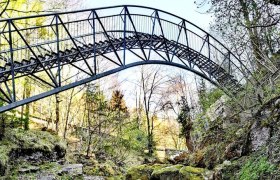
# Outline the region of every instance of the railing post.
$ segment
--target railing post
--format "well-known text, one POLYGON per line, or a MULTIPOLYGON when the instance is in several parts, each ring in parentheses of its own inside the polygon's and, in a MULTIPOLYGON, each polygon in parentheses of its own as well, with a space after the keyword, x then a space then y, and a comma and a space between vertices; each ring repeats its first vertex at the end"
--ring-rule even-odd
MULTIPOLYGON (((187 32, 186 24, 186 20, 184 18, 183 21, 183 26, 186 38, 186 42, 188 49, 189 47, 189 40, 187 32)), ((191 62, 188 60, 189 66, 191 69, 192 67, 191 62)), ((188 54, 188 58, 189 60, 189 56, 188 54)))
POLYGON ((230 75, 231 73, 231 59, 230 61, 231 55, 230 57, 231 53, 229 52, 228 51, 228 56, 229 64, 228 71, 230 75))
POLYGON ((13 96, 12 99, 13 102, 16 102, 16 98, 15 85, 15 77, 14 66, 13 47, 12 32, 11 28, 12 22, 12 20, 8 20, 9 41, 10 53, 10 62, 9 62, 11 66, 12 83, 13 96))
POLYGON ((126 24, 126 17, 127 9, 126 11, 127 7, 128 6, 124 6, 124 25, 123 40, 124 42, 123 47, 124 51, 123 49, 123 65, 125 65, 126 53, 126 27, 127 29, 126 24))
POLYGON ((61 64, 59 63, 61 63, 60 59, 60 55, 59 50, 60 50, 59 43, 60 39, 59 41, 59 33, 58 22, 59 18, 58 20, 58 14, 55 15, 56 27, 56 31, 57 39, 56 37, 57 49, 57 53, 58 69, 57 71, 58 83, 59 88, 61 85, 61 72, 60 74, 61 68, 61 64))
POLYGON ((208 35, 208 58, 210 61, 210 38, 208 33, 207 37, 208 35))
POLYGON ((152 35, 151 41, 151 45, 149 49, 148 60, 150 60, 151 52, 153 44, 153 37, 155 29, 155 24, 156 20, 155 17, 156 19, 155 15, 155 11, 152 15, 154 14, 154 17, 151 17, 152 23, 152 30, 151 37, 152 35))
MULTIPOLYGON (((207 38, 208 43, 207 41, 208 45, 208 62, 210 63, 211 50, 210 45, 211 47, 210 42, 210 37, 208 33, 207 36, 208 40, 207 38)), ((209 74, 211 79, 212 73, 212 66, 209 66, 211 74, 210 72, 209 74)))
POLYGON ((97 66, 96 51, 96 33, 95 18, 95 12, 96 11, 92 10, 92 16, 93 20, 92 21, 93 25, 92 29, 93 27, 92 31, 93 29, 93 44, 94 60, 94 75, 98 74, 97 73, 97 66))

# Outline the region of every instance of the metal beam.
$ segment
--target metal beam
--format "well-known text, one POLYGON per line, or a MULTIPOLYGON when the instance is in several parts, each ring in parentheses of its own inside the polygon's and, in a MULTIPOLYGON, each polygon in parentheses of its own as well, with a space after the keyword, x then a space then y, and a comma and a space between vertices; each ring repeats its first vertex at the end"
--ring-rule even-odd
POLYGON ((59 93, 78 86, 84 84, 88 83, 90 82, 104 77, 121 71, 132 67, 143 65, 155 64, 166 65, 172 66, 190 71, 204 78, 213 84, 217 86, 219 86, 218 84, 207 77, 203 76, 205 75, 199 72, 177 63, 165 61, 157 60, 151 60, 149 61, 142 61, 131 63, 127 65, 116 68, 96 75, 67 85, 59 87, 57 87, 51 90, 31 97, 26 99, 17 101, 12 103, 5 106, 0 107, 0 113, 7 111, 26 104, 36 101, 55 94, 59 93))

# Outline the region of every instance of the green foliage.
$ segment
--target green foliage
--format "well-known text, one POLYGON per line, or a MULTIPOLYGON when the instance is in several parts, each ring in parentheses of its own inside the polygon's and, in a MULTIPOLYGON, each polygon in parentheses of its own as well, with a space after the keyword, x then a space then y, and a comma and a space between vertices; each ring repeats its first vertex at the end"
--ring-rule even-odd
POLYGON ((243 180, 258 180, 262 175, 273 173, 277 168, 277 167, 269 162, 266 157, 259 157, 261 158, 254 159, 250 159, 242 168, 240 172, 240 179, 243 180))
POLYGON ((11 110, 6 113, 2 113, 4 119, 5 117, 5 126, 14 128, 14 127, 18 128, 22 128, 23 126, 24 130, 29 130, 29 117, 24 115, 24 116, 21 117, 16 110, 11 110))
POLYGON ((99 88, 99 86, 95 86, 89 85, 87 88, 85 95, 86 101, 86 105, 88 110, 92 112, 96 111, 100 111, 104 110, 107 106, 107 101, 106 101, 104 93, 99 88))
POLYGON ((190 108, 187 101, 186 97, 182 96, 184 97, 181 97, 181 100, 177 103, 181 106, 179 114, 177 118, 178 122, 182 125, 181 131, 181 135, 184 136, 188 133, 190 133, 190 131, 192 128, 192 122, 190 118, 190 108))
POLYGON ((223 95, 224 95, 224 92, 221 90, 216 88, 214 89, 213 89, 209 92, 205 92, 205 94, 201 94, 200 97, 200 104, 204 112, 213 104, 223 95))
POLYGON ((124 135, 124 139, 127 139, 129 143, 129 148, 138 152, 144 152, 144 151, 146 147, 148 142, 147 141, 147 136, 145 132, 138 128, 134 126, 135 127, 130 127, 126 129, 124 135))

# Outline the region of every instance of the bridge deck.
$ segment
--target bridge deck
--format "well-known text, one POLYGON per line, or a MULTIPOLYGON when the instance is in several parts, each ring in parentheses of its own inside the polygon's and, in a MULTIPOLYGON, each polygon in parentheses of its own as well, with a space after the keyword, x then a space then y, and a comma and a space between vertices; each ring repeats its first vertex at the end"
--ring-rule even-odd
MULTIPOLYGON (((14 68, 15 76, 19 77, 33 73, 43 71, 43 66, 47 69, 51 69, 57 67, 60 60, 61 65, 63 65, 83 60, 82 59, 80 52, 84 53, 85 58, 89 58, 94 56, 94 47, 95 49, 96 56, 100 56, 107 53, 114 52, 114 49, 118 51, 123 50, 125 42, 126 49, 137 49, 138 47, 139 40, 143 47, 146 49, 152 48, 154 50, 165 52, 167 48, 167 52, 178 57, 185 65, 194 65, 198 67, 208 73, 216 79, 219 83, 233 91, 235 93, 239 91, 242 87, 234 77, 226 72, 226 71, 213 61, 187 46, 171 40, 171 41, 167 39, 162 36, 151 35, 147 34, 136 35, 130 36, 125 39, 121 38, 117 39, 111 39, 111 42, 107 41, 101 41, 95 44, 86 44, 82 46, 79 46, 79 52, 77 48, 73 47, 64 51, 60 51, 59 60, 57 53, 53 52, 49 54, 45 54, 44 56, 40 55, 38 57, 42 64, 40 64, 33 56, 29 59, 24 59, 20 62, 14 61, 15 66, 14 68)), ((0 82, 6 81, 10 77, 11 79, 11 63, 7 62, 4 67, 0 67, 0 82)), ((117 61, 114 61, 115 64, 120 65, 117 61)))

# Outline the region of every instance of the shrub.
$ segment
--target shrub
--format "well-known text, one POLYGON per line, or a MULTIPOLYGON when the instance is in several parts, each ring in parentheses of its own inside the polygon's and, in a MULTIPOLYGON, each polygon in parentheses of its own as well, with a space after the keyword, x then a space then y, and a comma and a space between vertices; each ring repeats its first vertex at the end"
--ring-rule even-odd
POLYGON ((240 174, 240 180, 257 180, 261 177, 268 174, 273 173, 277 168, 277 167, 269 162, 266 157, 259 157, 261 158, 253 159, 249 160, 241 169, 240 174))

